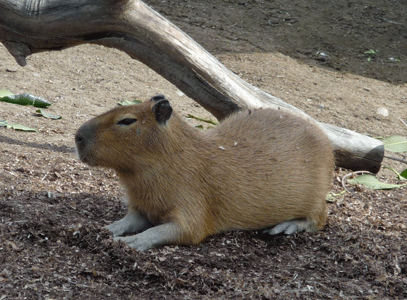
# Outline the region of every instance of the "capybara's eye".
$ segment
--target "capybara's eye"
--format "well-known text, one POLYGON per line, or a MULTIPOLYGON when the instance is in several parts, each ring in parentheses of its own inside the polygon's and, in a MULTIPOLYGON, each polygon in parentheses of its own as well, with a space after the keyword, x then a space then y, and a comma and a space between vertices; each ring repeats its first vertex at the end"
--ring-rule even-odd
POLYGON ((130 118, 127 118, 123 119, 117 122, 117 125, 126 126, 128 126, 136 122, 137 120, 138 119, 130 118))

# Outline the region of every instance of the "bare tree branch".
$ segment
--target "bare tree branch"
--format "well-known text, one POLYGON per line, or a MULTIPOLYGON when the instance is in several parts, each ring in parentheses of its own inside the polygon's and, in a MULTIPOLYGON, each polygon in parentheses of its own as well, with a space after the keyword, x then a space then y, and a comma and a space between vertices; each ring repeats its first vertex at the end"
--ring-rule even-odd
MULTIPOLYGON (((119 49, 147 65, 179 88, 188 96, 199 103, 219 120, 240 109, 254 109, 264 107, 288 110, 312 122, 317 122, 297 108, 247 83, 228 69, 188 36, 167 20, 142 2, 137 0, 24 0, 0 0, 0 40, 6 47, 20 65, 25 65, 27 56, 37 52, 57 50, 86 43, 98 44, 119 49)), ((326 124, 318 123, 329 137, 334 148, 337 165, 355 170, 367 170, 378 173, 384 154, 384 147, 380 141, 351 131, 326 124)))

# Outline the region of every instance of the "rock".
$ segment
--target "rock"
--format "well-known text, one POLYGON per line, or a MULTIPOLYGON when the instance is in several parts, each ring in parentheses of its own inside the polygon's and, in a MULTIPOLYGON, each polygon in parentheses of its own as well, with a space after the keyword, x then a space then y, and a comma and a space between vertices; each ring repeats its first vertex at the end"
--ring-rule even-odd
POLYGON ((387 109, 383 107, 381 107, 377 109, 376 113, 379 115, 386 117, 390 114, 389 113, 387 109))

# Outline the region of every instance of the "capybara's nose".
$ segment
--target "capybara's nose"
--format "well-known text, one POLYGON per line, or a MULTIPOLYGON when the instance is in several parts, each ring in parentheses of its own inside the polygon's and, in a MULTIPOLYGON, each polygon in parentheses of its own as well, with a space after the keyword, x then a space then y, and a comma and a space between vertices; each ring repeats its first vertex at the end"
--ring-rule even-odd
POLYGON ((83 131, 81 126, 77 131, 75 135, 75 141, 77 148, 83 148, 85 143, 86 139, 84 136, 84 129, 83 131))
POLYGON ((77 130, 77 131, 75 135, 75 141, 78 151, 83 150, 88 142, 92 137, 93 130, 91 129, 95 126, 93 126, 88 122, 84 124, 77 130))
POLYGON ((77 131, 75 135, 75 142, 77 146, 84 144, 85 139, 84 138, 82 134, 82 132, 77 131))

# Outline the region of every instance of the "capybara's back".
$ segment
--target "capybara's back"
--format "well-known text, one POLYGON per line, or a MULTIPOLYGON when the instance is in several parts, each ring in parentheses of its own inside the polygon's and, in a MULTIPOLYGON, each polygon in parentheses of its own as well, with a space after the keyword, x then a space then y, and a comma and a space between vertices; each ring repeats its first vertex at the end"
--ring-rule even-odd
POLYGON ((317 124, 279 110, 267 109, 240 112, 228 118, 211 130, 201 131, 186 124, 172 109, 168 101, 161 94, 142 104, 128 107, 117 108, 86 123, 77 131, 76 142, 80 159, 90 165, 108 167, 116 170, 128 193, 129 203, 129 214, 107 227, 116 237, 128 233, 138 233, 131 236, 115 238, 126 242, 135 249, 144 250, 161 244, 197 244, 209 235, 232 229, 262 229, 271 234, 283 232, 288 234, 304 230, 313 231, 322 228, 326 221, 326 196, 331 184, 334 162, 331 144, 317 124))

